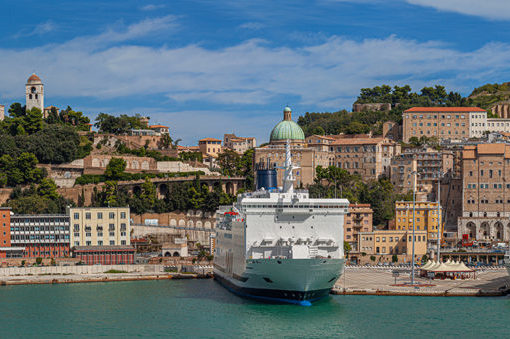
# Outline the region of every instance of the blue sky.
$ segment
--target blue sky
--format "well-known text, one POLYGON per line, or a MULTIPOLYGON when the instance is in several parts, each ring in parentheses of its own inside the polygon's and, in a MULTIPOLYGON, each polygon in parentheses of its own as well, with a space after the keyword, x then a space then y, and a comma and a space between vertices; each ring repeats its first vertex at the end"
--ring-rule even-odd
POLYGON ((467 95, 473 88, 488 82, 510 81, 510 0, 361 0, 253 1, 242 0, 110 1, 1 1, 0 13, 0 103, 7 106, 16 101, 24 102, 24 84, 31 73, 36 72, 45 84, 45 104, 63 107, 69 105, 93 118, 100 112, 115 114, 141 113, 151 117, 151 122, 169 125, 175 138, 183 138, 183 144, 193 145, 202 137, 222 137, 223 133, 232 132, 242 136, 256 136, 259 142, 266 142, 271 129, 282 117, 282 108, 288 103, 293 109, 293 119, 307 111, 333 111, 350 108, 361 88, 383 84, 398 85, 409 84, 415 89, 438 83, 467 95))

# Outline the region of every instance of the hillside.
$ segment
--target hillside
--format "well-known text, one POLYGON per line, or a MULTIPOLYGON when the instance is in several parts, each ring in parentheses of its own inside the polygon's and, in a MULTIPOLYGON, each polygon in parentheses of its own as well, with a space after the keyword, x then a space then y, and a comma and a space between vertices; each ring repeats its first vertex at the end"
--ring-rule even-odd
POLYGON ((510 103, 510 82, 506 82, 501 84, 486 84, 480 87, 474 89, 472 93, 468 97, 469 101, 474 105, 488 110, 492 107, 497 104, 504 103, 510 103))

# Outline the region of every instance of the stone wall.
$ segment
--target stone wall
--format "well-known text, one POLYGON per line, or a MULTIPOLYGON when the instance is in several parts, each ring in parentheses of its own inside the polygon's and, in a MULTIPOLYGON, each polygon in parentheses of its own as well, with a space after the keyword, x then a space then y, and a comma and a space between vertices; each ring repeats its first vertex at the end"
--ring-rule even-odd
POLYGON ((391 104, 389 103, 366 103, 364 104, 357 103, 353 104, 353 112, 374 111, 387 111, 391 110, 391 104))
POLYGON ((0 276, 24 275, 61 274, 99 274, 111 270, 117 270, 129 272, 150 272, 159 273, 164 271, 163 265, 77 265, 75 266, 53 266, 31 267, 4 267, 0 268, 0 276))
POLYGON ((186 172, 199 171, 203 171, 207 175, 211 175, 212 173, 207 166, 203 165, 204 164, 199 163, 195 166, 190 164, 179 161, 158 161, 157 164, 157 169, 159 172, 168 173, 186 172))
POLYGON ((216 219, 213 213, 204 213, 200 211, 190 211, 186 212, 154 213, 146 213, 141 215, 131 214, 132 222, 132 237, 137 238, 149 235, 161 236, 168 235, 176 236, 186 238, 190 241, 199 242, 203 244, 208 244, 211 232, 196 230, 183 230, 172 228, 160 227, 163 226, 170 226, 196 228, 201 228, 209 230, 214 230, 216 223, 216 219), (158 226, 151 226, 145 225, 147 219, 158 220, 158 226))

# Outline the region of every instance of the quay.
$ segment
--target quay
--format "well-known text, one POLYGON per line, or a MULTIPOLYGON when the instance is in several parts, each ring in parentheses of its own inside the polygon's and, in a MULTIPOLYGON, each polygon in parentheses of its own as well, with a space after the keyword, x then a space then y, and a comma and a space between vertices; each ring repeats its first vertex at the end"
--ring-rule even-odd
POLYGON ((377 267, 347 266, 344 273, 336 283, 331 293, 341 295, 367 295, 396 296, 400 295, 405 296, 500 296, 507 295, 510 291, 510 278, 505 268, 497 267, 488 267, 477 270, 476 279, 456 280, 441 280, 437 279, 433 280, 416 276, 415 281, 420 286, 410 286, 405 284, 410 282, 410 268, 388 267, 377 267), (394 276, 393 271, 399 271, 398 277, 394 276))
POLYGON ((56 266, 34 267, 18 267, 0 268, 0 286, 34 284, 49 284, 72 283, 101 282, 129 281, 142 280, 195 279, 203 279, 212 278, 211 267, 203 267, 197 266, 192 270, 184 272, 168 272, 163 265, 81 265, 79 266, 56 266))

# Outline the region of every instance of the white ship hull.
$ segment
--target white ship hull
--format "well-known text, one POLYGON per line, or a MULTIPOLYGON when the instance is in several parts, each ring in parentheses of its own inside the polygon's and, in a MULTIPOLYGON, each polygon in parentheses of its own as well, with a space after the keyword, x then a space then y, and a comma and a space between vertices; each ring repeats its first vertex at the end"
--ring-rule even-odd
POLYGON ((214 270, 215 278, 233 292, 243 296, 277 302, 285 302, 308 305, 312 302, 328 295, 333 286, 343 272, 344 266, 344 259, 324 259, 317 258, 313 259, 251 259, 246 261, 246 270, 240 277, 226 273, 220 266, 216 265, 214 270))

